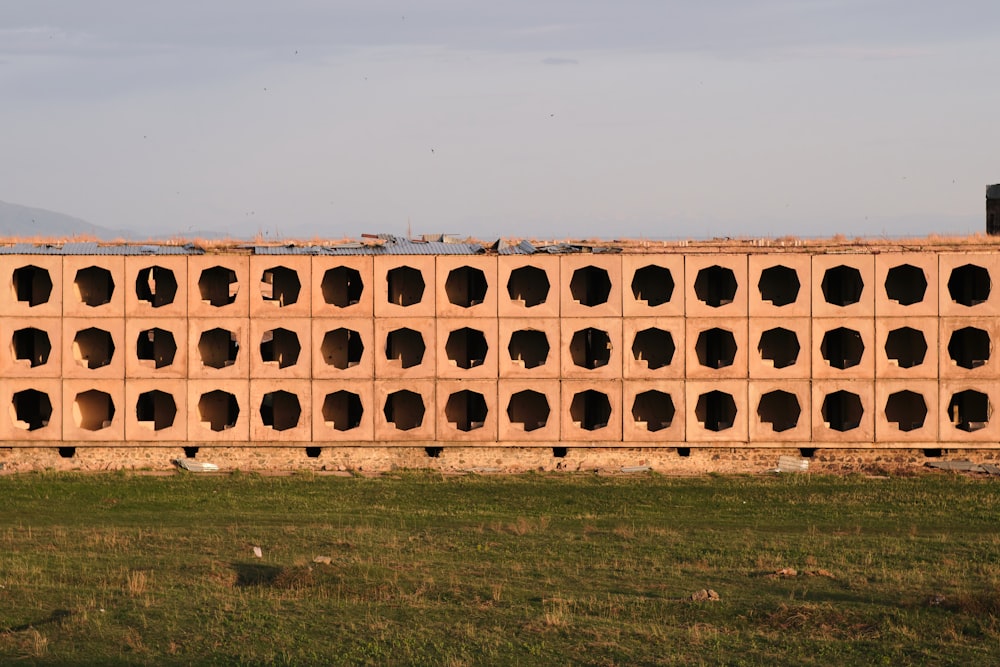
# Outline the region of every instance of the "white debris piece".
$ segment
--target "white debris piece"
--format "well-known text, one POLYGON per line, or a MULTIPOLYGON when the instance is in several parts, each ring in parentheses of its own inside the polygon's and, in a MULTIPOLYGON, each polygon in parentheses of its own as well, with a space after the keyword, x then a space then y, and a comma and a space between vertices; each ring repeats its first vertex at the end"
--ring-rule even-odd
POLYGON ((181 458, 174 460, 175 465, 182 469, 194 472, 213 472, 219 470, 219 466, 213 463, 197 461, 189 458, 181 458))
POLYGON ((262 558, 262 551, 261 547, 257 546, 253 546, 253 552, 254 556, 258 558, 262 558))
POLYGON ((778 466, 775 472, 782 473, 804 472, 808 470, 809 463, 808 459, 784 455, 779 457, 778 466))

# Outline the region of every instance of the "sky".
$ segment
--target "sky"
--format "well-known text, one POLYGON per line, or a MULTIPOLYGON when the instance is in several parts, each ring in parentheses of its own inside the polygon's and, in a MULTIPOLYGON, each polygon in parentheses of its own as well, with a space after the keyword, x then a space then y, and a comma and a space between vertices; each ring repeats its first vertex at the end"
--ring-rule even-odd
POLYGON ((171 0, 7 0, 0 12, 0 200, 66 213, 106 227, 159 235, 214 230, 273 238, 353 238, 364 232, 450 233, 481 238, 688 238, 766 236, 895 236, 968 233, 983 230, 985 185, 1000 181, 1000 4, 993 0, 511 0, 487 3, 470 0, 171 0))

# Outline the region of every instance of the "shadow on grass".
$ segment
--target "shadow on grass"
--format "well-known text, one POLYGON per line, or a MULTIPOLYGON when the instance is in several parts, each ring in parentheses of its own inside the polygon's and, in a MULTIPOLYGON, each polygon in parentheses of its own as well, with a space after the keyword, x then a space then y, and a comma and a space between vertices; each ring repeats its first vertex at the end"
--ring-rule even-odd
POLYGON ((247 563, 231 563, 232 567, 237 575, 236 587, 264 586, 269 586, 273 585, 283 571, 281 567, 256 563, 247 563))
POLYGON ((33 628, 37 628, 54 623, 58 623, 72 615, 72 611, 61 609, 56 609, 49 616, 40 620, 6 628, 0 628, 0 634, 11 633, 24 632, 33 628))

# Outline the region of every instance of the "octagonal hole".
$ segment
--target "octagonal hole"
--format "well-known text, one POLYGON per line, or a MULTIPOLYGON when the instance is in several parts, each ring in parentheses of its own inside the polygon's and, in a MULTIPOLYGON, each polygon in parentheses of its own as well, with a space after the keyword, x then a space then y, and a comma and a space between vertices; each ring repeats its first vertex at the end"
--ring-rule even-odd
POLYGON ((841 327, 824 333, 820 348, 821 355, 832 367, 843 370, 858 365, 862 359, 865 347, 860 333, 852 329, 841 327))
POLYGON ((90 431, 97 431, 111 426, 116 410, 112 397, 106 392, 92 389, 76 394, 73 405, 73 418, 77 427, 90 431))
POLYGON ((675 283, 670 269, 656 265, 647 265, 635 271, 631 285, 633 296, 636 301, 645 302, 650 307, 655 307, 667 303, 671 300, 675 287, 675 283))
POLYGON ((487 295, 488 285, 484 272, 480 269, 467 266, 463 266, 450 271, 445 283, 445 292, 450 303, 461 307, 468 308, 483 303, 487 295))
POLYGON ((359 332, 345 328, 338 329, 326 332, 321 343, 320 350, 326 364, 342 370, 356 366, 360 364, 364 351, 364 345, 359 332))
POLYGON ((644 362, 650 370, 656 370, 671 365, 676 350, 672 335, 669 331, 651 327, 637 332, 633 340, 632 353, 635 361, 644 362))
POLYGON ((988 270, 981 266, 970 264, 966 264, 952 270, 948 283, 949 296, 954 302, 967 307, 972 307, 983 303, 988 300, 991 290, 991 280, 988 270))
POLYGON ((513 302, 520 302, 524 307, 529 308, 537 306, 546 302, 551 286, 546 272, 538 267, 530 266, 524 266, 511 271, 507 286, 509 297, 513 302))
POLYGON ((572 360, 576 366, 588 369, 595 369, 607 365, 610 359, 612 348, 612 344, 609 334, 603 330, 592 328, 588 328, 575 332, 571 339, 569 348, 572 360))
POLYGON ((824 421, 830 429, 841 432, 849 431, 859 427, 864 411, 860 397, 854 393, 843 390, 839 390, 825 396, 821 408, 821 413, 824 421))
POLYGON ((138 397, 136 405, 136 417, 139 424, 154 431, 158 431, 172 427, 176 418, 177 408, 175 400, 171 394, 158 390, 153 390, 141 393, 138 397))
POLYGON ((731 269, 714 265, 698 271, 694 287, 696 297, 710 307, 716 308, 733 303, 738 288, 738 284, 734 273, 731 269))
POLYGON ((364 289, 363 281, 360 272, 353 268, 340 266, 326 270, 321 283, 321 290, 325 303, 341 308, 345 308, 359 303, 364 289))
POLYGON ((887 298, 903 306, 907 306, 922 302, 925 296, 927 287, 926 275, 922 269, 909 264, 903 264, 889 268, 884 285, 887 298))
POLYGON ((889 360, 901 368, 910 368, 921 365, 925 359, 928 347, 923 332, 910 327, 902 327, 890 331, 887 335, 885 346, 885 351, 889 360))
POLYGON ((988 425, 992 411, 992 407, 986 394, 977 390, 968 389, 952 395, 948 407, 948 414, 951 422, 957 429, 967 432, 973 432, 983 429, 988 425))
POLYGON ((215 432, 221 432, 235 427, 240 413, 240 408, 236 396, 231 393, 220 390, 214 390, 201 395, 197 406, 199 421, 203 426, 215 432))
POLYGON ((261 401, 260 412, 262 423, 278 432, 285 431, 297 427, 301 416, 301 404, 296 394, 283 390, 278 390, 264 394, 261 401))
POLYGON ((575 270, 570 283, 570 291, 572 298, 583 306, 592 307, 608 302, 612 286, 609 275, 605 269, 593 266, 587 266, 575 270))
POLYGON ((326 395, 322 407, 322 414, 325 424, 332 427, 338 431, 346 431, 358 428, 361 424, 364 410, 360 395, 343 389, 326 395))
POLYGON ((100 368, 110 364, 115 351, 115 346, 111 334, 107 331, 93 327, 76 332, 72 346, 74 358, 83 368, 92 369, 100 368))
POLYGON ((136 355, 140 365, 157 369, 171 366, 174 361, 177 349, 176 342, 172 332, 158 328, 143 330, 138 335, 136 345, 136 355))
POLYGON ((634 399, 632 409, 632 415, 636 426, 650 432, 656 432, 670 427, 675 416, 675 407, 671 395, 655 389, 637 393, 634 399))
POLYGON ((908 390, 891 393, 887 399, 885 410, 885 418, 891 423, 895 424, 900 431, 909 432, 923 427, 925 422, 928 410, 924 397, 921 394, 908 390))
POLYGON ((784 265, 778 265, 766 268, 761 273, 758 284, 758 288, 762 301, 768 302, 777 307, 782 307, 794 303, 797 299, 801 286, 797 271, 784 265))
POLYGON ((536 368, 545 364, 549 354, 550 348, 545 331, 530 329, 523 329, 512 332, 508 348, 509 355, 512 362, 526 369, 536 368))
POLYGON ((860 301, 864 286, 861 274, 858 268, 842 265, 825 270, 821 285, 825 301, 830 304, 842 307, 857 303, 860 301))
POLYGON ((730 429, 734 426, 737 409, 735 401, 731 394, 716 390, 699 395, 694 409, 696 418, 708 431, 719 432, 730 429))
POLYGON ((405 431, 421 427, 425 413, 425 405, 420 394, 407 390, 401 390, 389 394, 386 398, 383 412, 387 422, 394 425, 397 430, 405 431))
POLYGON ((763 361, 770 361, 775 370, 790 367, 796 363, 801 350, 796 332, 781 327, 777 327, 762 332, 757 349, 763 361))
POLYGON ((279 327, 272 330, 264 331, 260 345, 260 352, 262 363, 269 365, 275 365, 280 369, 291 367, 297 364, 301 351, 300 341, 296 332, 279 327))
POLYGON ((215 328, 202 333, 199 339, 198 349, 201 360, 204 366, 219 369, 231 366, 236 362, 240 347, 237 338, 237 334, 222 328, 215 328))
POLYGON ((774 432, 779 433, 795 428, 801 415, 801 406, 797 397, 794 393, 781 390, 773 390, 762 395, 758 404, 757 413, 761 423, 770 424, 774 432))
POLYGON ((12 284, 16 300, 21 303, 26 303, 31 308, 48 302, 53 288, 53 284, 48 270, 32 265, 28 265, 14 269, 12 276, 12 284))
POLYGON ((449 333, 445 347, 447 358, 459 368, 468 369, 483 365, 488 351, 488 346, 484 332, 471 328, 465 327, 449 333))
POLYGON ((385 351, 387 360, 393 365, 397 364, 403 369, 417 366, 422 363, 423 357, 426 349, 421 333, 406 327, 389 332, 387 336, 385 351))
POLYGON ((221 307, 235 303, 239 290, 239 286, 236 271, 222 266, 215 266, 202 271, 198 284, 201 300, 215 307, 221 307))
POLYGON ((607 395, 594 389, 575 393, 570 406, 570 415, 574 424, 587 431, 599 430, 608 426, 612 412, 611 404, 607 395))
POLYGON ((297 271, 283 266, 278 266, 263 270, 260 286, 263 301, 275 303, 279 308, 297 303, 301 289, 301 284, 297 271))
POLYGON ((27 327, 13 331, 11 344, 14 359, 19 362, 25 363, 32 368, 44 365, 48 362, 51 352, 51 343, 47 332, 34 327, 27 327))
POLYGON ((446 420, 450 425, 463 432, 467 432, 484 427, 488 412, 487 405, 484 396, 480 393, 468 390, 463 390, 451 394, 446 402, 445 411, 446 420))
POLYGON ((550 406, 544 393, 532 390, 522 390, 511 395, 507 408, 507 413, 510 423, 526 432, 530 432, 545 427, 550 414, 550 406))
POLYGON ((33 431, 43 428, 49 424, 52 416, 53 408, 48 394, 34 389, 28 389, 15 392, 12 396, 11 411, 14 426, 22 430, 33 431))
POLYGON ((719 328, 713 328, 699 333, 695 346, 696 355, 701 365, 709 368, 718 369, 731 366, 734 362, 737 351, 737 345, 733 332, 719 328))
POLYGON ((115 287, 111 272, 106 268, 95 266, 90 266, 77 271, 74 281, 74 285, 78 296, 81 302, 90 307, 96 307, 110 303, 115 287))
POLYGON ((173 270, 155 265, 149 267, 145 267, 138 272, 135 285, 136 295, 139 300, 148 303, 155 309, 173 303, 176 297, 178 285, 173 270))
POLYGON ((948 345, 948 351, 951 359, 957 366, 968 369, 974 369, 985 365, 990 359, 992 346, 989 334, 985 330, 974 327, 964 327, 952 332, 948 345))
POLYGON ((402 266, 391 269, 387 273, 388 302, 405 308, 419 303, 422 299, 425 288, 425 282, 420 271, 408 266, 402 266))

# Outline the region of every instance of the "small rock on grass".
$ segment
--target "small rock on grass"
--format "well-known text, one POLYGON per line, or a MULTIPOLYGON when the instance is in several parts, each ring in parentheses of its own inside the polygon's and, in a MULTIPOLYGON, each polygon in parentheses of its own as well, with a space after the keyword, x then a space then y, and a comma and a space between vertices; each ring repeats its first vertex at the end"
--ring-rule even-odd
POLYGON ((696 602, 701 602, 710 601, 714 602, 721 601, 720 595, 715 591, 711 589, 702 589, 690 595, 690 600, 696 602))
POLYGON ((332 560, 330 556, 326 556, 316 555, 313 560, 314 563, 323 564, 331 564, 332 560))

